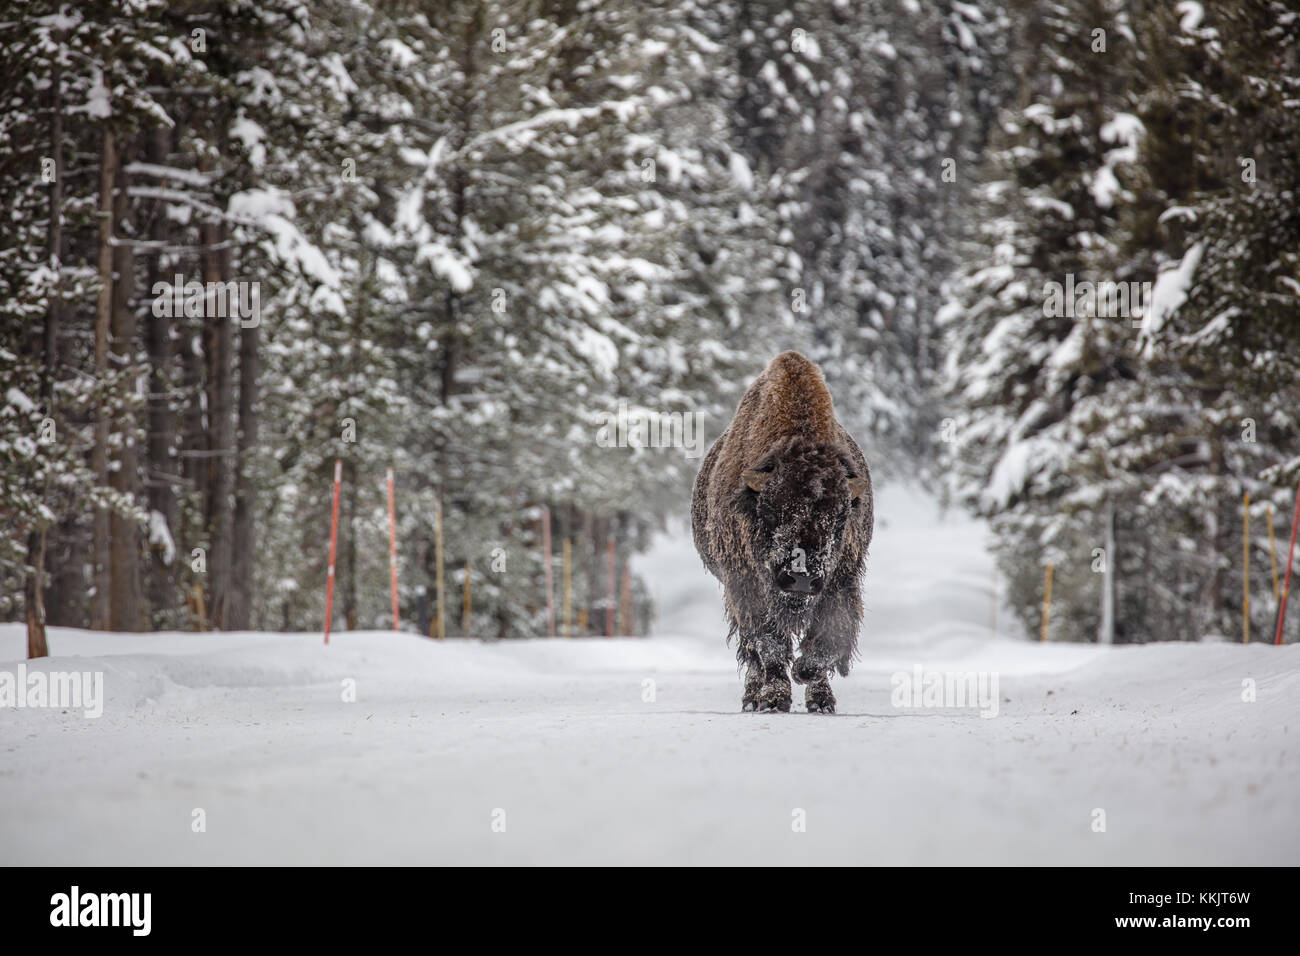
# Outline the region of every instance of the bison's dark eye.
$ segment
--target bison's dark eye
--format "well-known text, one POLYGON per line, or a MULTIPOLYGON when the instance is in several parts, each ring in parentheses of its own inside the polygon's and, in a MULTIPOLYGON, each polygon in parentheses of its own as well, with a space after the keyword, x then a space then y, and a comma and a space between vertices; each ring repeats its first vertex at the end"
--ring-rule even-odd
POLYGON ((756 492, 760 491, 772 477, 775 469, 775 463, 762 463, 758 466, 744 470, 741 476, 743 482, 751 491, 756 492))

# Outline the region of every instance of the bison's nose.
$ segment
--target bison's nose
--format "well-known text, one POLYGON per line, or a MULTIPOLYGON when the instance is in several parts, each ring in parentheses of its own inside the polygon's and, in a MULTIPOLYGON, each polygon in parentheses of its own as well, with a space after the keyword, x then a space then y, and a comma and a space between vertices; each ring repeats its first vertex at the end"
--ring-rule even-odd
POLYGON ((820 593, 824 585, 824 577, 801 572, 794 572, 783 569, 776 575, 776 583, 781 590, 788 593, 815 595, 820 593))

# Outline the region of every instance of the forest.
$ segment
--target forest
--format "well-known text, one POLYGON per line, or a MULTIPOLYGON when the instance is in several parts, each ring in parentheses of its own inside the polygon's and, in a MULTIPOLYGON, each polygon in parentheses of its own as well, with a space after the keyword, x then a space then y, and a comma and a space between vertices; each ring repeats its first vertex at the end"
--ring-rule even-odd
POLYGON ((493 639, 544 634, 646 634, 654 619, 653 586, 634 561, 658 529, 685 516, 700 452, 726 424, 742 389, 776 352, 795 347, 821 364, 843 420, 883 481, 915 481, 990 522, 1005 601, 1037 639, 1047 566, 1054 610, 1047 639, 1065 641, 1272 640, 1300 469, 1300 10, 1285 0, 1209 4, 1140 0, 105 0, 4 2, 0 27, 0 620, 27 622, 29 655, 44 654, 46 625, 120 631, 321 629, 332 572, 334 628, 392 627, 387 472, 392 472, 401 627, 493 639), (336 564, 328 567, 335 461, 341 462, 336 564))

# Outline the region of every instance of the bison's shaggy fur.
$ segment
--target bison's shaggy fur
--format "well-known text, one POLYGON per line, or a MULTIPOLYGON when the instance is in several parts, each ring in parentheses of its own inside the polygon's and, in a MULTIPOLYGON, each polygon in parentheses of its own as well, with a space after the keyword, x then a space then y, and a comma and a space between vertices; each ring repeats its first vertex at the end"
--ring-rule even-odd
POLYGON ((746 669, 743 710, 790 710, 791 678, 806 685, 806 702, 809 712, 833 712, 835 703, 829 681, 832 670, 846 676, 853 660, 863 610, 859 588, 873 528, 873 498, 868 467, 861 450, 835 418, 832 401, 819 368, 799 353, 790 351, 778 355, 744 393, 732 422, 707 452, 693 489, 692 523, 695 545, 707 569, 723 583, 730 638, 737 637, 738 662, 746 669))

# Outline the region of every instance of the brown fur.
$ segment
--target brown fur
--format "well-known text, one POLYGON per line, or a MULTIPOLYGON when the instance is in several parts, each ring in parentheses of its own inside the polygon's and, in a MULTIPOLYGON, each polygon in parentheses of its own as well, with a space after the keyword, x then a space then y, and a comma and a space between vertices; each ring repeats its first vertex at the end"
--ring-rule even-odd
POLYGON ((828 680, 831 669, 847 675, 862 617, 860 581, 873 528, 873 503, 867 463, 860 449, 835 418, 833 403, 820 369, 797 351, 778 354, 746 391, 730 424, 705 456, 693 492, 692 523, 696 546, 707 569, 722 581, 731 634, 739 636, 738 657, 747 672, 744 708, 789 709, 789 668, 797 638, 800 658, 794 662, 794 680, 808 685, 808 709, 830 711, 835 707, 828 680), (825 585, 817 596, 792 594, 778 585, 779 573, 790 564, 792 552, 808 545, 808 570, 825 585), (771 473, 761 491, 748 487, 743 477, 748 468, 771 473), (849 478, 865 479, 865 492, 852 499, 849 478))

